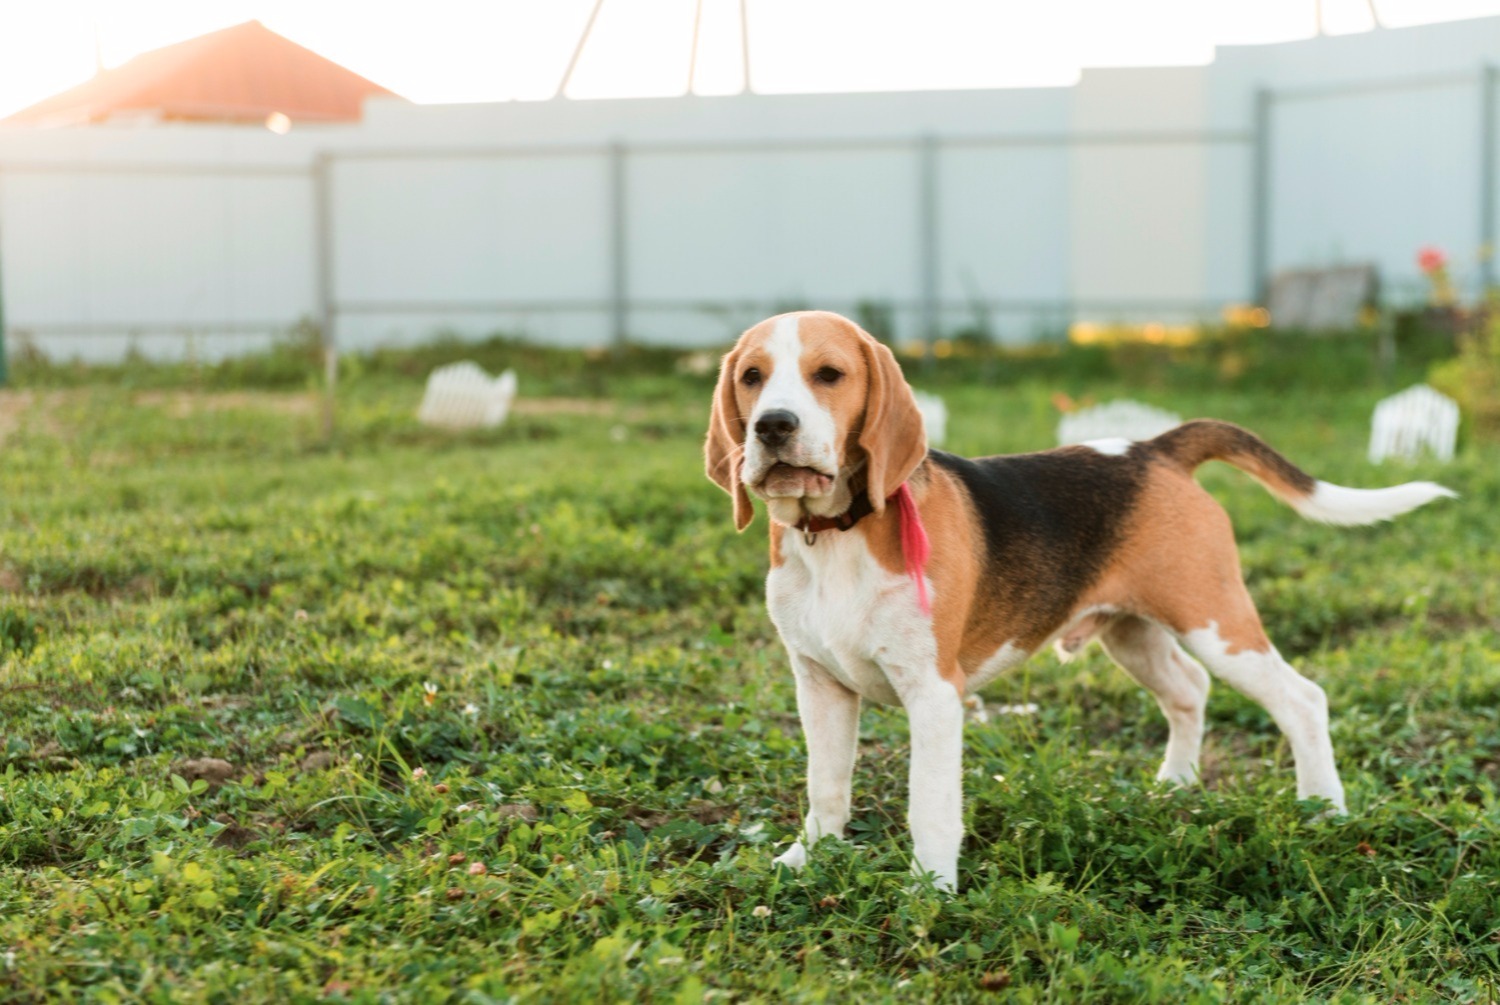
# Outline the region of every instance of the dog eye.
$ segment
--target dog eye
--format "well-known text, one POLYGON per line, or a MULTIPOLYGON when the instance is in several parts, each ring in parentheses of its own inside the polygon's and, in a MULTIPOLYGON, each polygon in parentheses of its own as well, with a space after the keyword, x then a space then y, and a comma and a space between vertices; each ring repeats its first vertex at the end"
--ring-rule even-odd
POLYGON ((755 386, 759 384, 761 380, 761 372, 756 368, 749 368, 741 377, 742 382, 747 386, 755 386))
POLYGON ((822 383, 828 384, 832 384, 838 381, 843 375, 841 371, 829 366, 825 366, 814 372, 815 379, 822 383))

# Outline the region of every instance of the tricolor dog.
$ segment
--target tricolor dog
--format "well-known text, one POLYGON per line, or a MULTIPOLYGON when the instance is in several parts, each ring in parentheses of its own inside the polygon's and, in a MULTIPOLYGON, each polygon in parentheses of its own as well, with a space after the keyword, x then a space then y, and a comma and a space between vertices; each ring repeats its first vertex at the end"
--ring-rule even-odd
POLYGON ((1246 430, 1218 421, 1190 421, 1150 441, 1109 440, 1037 453, 972 460, 928 449, 917 405, 892 353, 850 321, 830 312, 797 312, 773 317, 747 330, 722 363, 706 445, 706 472, 732 496, 735 525, 743 531, 753 517, 751 494, 764 499, 771 522, 767 606, 790 657, 808 750, 808 809, 801 837, 777 861, 798 869, 820 837, 841 836, 849 817, 860 702, 903 705, 910 723, 909 819, 916 869, 944 888, 955 888, 962 831, 961 763, 964 698, 1053 641, 1066 655, 1098 637, 1114 660, 1156 697, 1171 730, 1158 778, 1184 783, 1197 777, 1209 673, 1264 705, 1288 739, 1295 758, 1298 794, 1345 808, 1322 689, 1290 667, 1269 641, 1243 582, 1230 520, 1192 474, 1206 460, 1222 460, 1246 472, 1306 518, 1333 524, 1366 524, 1391 518, 1451 492, 1429 482, 1365 491, 1316 481, 1246 430))

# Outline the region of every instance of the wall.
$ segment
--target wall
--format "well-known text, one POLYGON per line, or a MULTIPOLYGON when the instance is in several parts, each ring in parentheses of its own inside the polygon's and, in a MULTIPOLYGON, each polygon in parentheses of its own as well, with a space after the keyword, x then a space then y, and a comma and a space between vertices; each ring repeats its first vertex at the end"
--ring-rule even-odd
POLYGON ((1477 249, 1494 229, 1494 156, 1484 157, 1485 61, 1500 61, 1500 18, 1222 51, 1210 67, 1088 71, 1074 88, 1022 90, 417 106, 375 101, 359 127, 300 128, 283 137, 255 128, 171 126, 100 127, 46 132, 0 131, 0 283, 9 351, 26 341, 55 356, 117 357, 128 351, 210 357, 261 345, 300 320, 332 317, 341 345, 361 346, 508 330, 558 344, 599 345, 618 335, 683 345, 721 343, 766 312, 799 305, 890 310, 900 339, 984 327, 1009 342, 1055 336, 1072 319, 1194 320, 1254 295, 1262 274, 1286 266, 1374 260, 1393 298, 1421 296, 1414 250, 1431 242, 1454 254, 1462 282, 1478 285, 1477 249))

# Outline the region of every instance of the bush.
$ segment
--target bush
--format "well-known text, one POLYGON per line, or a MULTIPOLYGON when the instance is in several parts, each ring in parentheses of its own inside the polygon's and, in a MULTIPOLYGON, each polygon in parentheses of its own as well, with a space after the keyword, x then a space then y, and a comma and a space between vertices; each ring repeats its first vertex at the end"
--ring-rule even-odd
POLYGON ((1458 352, 1456 356, 1433 366, 1430 375, 1431 383, 1458 401, 1474 435, 1491 438, 1500 437, 1500 293, 1492 293, 1489 308, 1476 313, 1469 327, 1458 336, 1458 352))

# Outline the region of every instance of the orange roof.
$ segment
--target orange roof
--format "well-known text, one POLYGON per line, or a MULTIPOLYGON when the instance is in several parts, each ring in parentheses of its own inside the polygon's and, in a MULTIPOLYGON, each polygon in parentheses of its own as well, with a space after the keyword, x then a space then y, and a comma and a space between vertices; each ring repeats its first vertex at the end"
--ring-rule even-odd
POLYGON ((296 121, 357 121, 365 98, 395 94, 253 21, 247 22, 141 54, 116 68, 102 71, 91 80, 11 115, 4 123, 39 126, 78 124, 138 115, 165 119, 224 122, 258 122, 277 111, 296 121))

